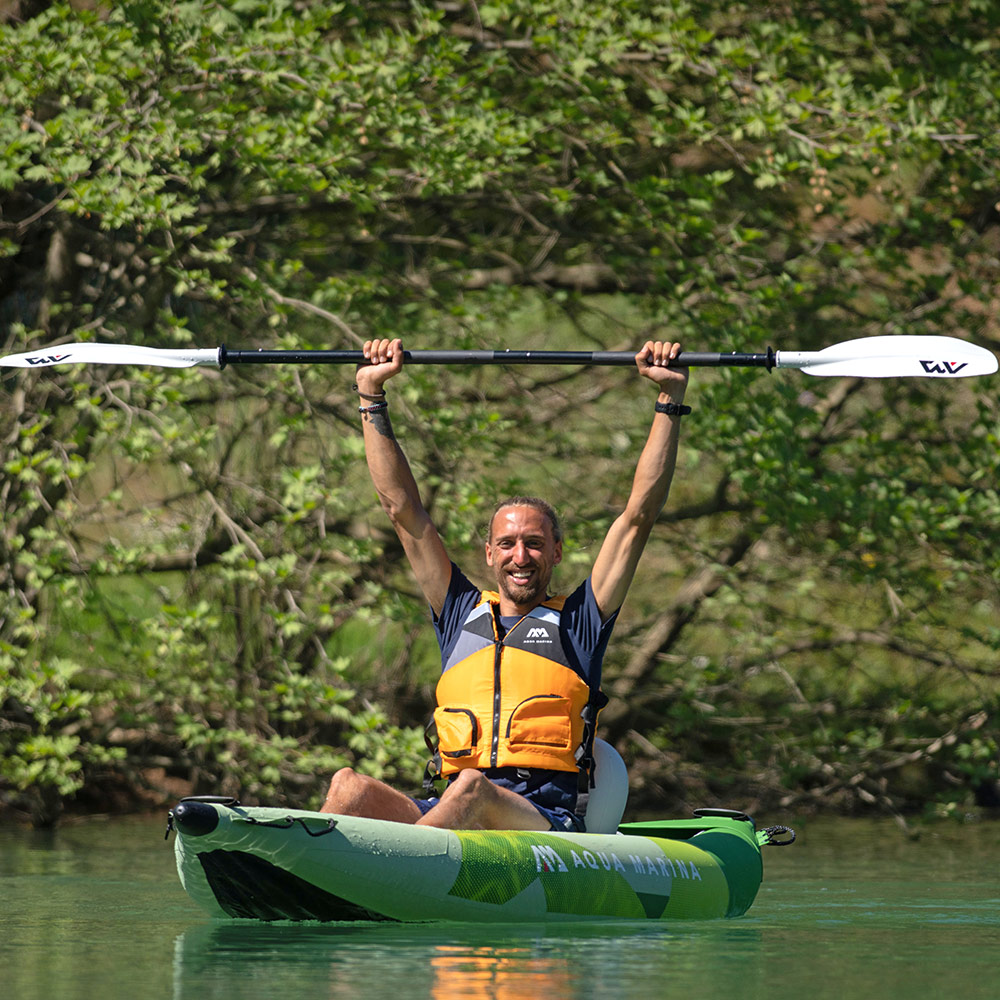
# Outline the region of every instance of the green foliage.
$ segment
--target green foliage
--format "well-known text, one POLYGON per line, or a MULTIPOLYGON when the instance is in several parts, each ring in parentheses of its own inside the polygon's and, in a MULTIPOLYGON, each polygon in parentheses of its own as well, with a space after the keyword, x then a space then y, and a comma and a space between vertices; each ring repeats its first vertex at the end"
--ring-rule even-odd
POLYGON ((35 785, 52 785, 62 795, 68 795, 80 788, 82 764, 77 755, 81 743, 77 736, 59 732, 54 726, 68 718, 80 721, 90 717, 89 706, 93 694, 75 688, 71 682, 79 668, 74 664, 63 661, 56 661, 43 665, 35 664, 22 669, 5 671, 4 686, 9 701, 19 709, 24 720, 19 727, 15 721, 11 727, 15 735, 0 767, 0 774, 23 791, 35 785))
MULTIPOLYGON (((954 335, 996 346, 998 12, 993 4, 829 4, 781 8, 697 2, 582 4, 567 0, 461 5, 129 0, 84 11, 62 3, 0 30, 0 326, 13 350, 83 338, 167 346, 356 346, 369 337, 402 335, 410 347, 637 347, 650 336, 705 350, 816 349, 852 336, 901 332, 954 335)), ((152 785, 158 769, 193 788, 315 803, 329 771, 347 761, 412 788, 436 664, 423 609, 365 475, 349 374, 316 367, 245 367, 217 373, 86 368, 5 375, 0 423, 0 795, 50 820, 67 794, 98 795, 114 775, 152 785)), ((692 795, 895 808, 930 799, 968 803, 975 785, 996 780, 998 556, 983 542, 999 528, 997 405, 986 384, 832 381, 724 370, 695 373, 679 478, 625 609, 608 663, 606 733, 636 756, 636 802, 659 808, 655 788, 692 795)), ((567 520, 566 586, 585 569, 625 493, 650 416, 627 372, 481 369, 412 371, 393 385, 392 415, 450 551, 475 576, 481 526, 496 497, 525 490, 552 496, 567 520)))

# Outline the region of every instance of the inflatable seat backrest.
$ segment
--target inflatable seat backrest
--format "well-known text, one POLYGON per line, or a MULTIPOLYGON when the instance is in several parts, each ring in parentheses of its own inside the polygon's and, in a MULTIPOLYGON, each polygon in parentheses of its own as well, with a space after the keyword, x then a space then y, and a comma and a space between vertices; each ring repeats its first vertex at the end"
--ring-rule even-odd
POLYGON ((616 833, 628 799, 628 775, 626 765, 617 750, 604 740, 595 737, 593 750, 594 758, 594 786, 590 789, 585 816, 586 832, 591 833, 616 833))

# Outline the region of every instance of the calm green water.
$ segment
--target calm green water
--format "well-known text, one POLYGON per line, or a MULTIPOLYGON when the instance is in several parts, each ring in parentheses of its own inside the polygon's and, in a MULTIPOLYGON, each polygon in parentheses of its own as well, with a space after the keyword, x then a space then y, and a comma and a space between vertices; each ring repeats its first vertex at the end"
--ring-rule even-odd
POLYGON ((655 926, 619 924, 572 929, 534 927, 265 925, 204 919, 180 888, 173 865, 172 845, 163 842, 164 819, 88 822, 47 834, 0 828, 0 996, 5 1000, 107 1000, 166 997, 176 1000, 250 1000, 273 997, 523 1000, 678 997, 694 1000, 732 996, 786 1000, 911 998, 924 995, 992 999, 1000 994, 1000 821, 930 827, 917 842, 905 841, 893 824, 828 820, 796 824, 800 837, 793 847, 767 850, 765 883, 751 912, 740 920, 655 926))

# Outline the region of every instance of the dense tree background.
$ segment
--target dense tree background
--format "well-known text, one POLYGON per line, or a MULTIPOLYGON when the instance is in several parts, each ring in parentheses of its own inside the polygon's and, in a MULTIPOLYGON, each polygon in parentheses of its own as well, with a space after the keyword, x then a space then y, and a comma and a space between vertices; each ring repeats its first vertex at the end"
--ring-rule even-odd
MULTIPOLYGON (((409 347, 637 348, 648 337, 673 338, 696 350, 818 349, 853 337, 899 333, 950 335, 998 348, 1000 8, 992 2, 909 0, 748 3, 529 0, 489 3, 128 0, 120 3, 0 4, 0 326, 5 352, 85 339, 163 346, 356 346, 370 336, 402 335, 409 347)), ((424 610, 366 479, 350 371, 300 365, 188 371, 91 367, 3 373, 0 432, 0 806, 51 824, 65 807, 107 811, 190 790, 313 804, 330 769, 348 761, 408 788, 418 785, 437 660, 424 610)), ((994 381, 825 380, 727 369, 694 373, 678 478, 621 618, 607 663, 604 731, 631 763, 633 812, 715 804, 767 811, 824 808, 959 813, 996 800, 998 699, 998 411, 994 381)), ((481 526, 496 497, 524 489, 552 497, 570 529, 560 585, 576 583, 623 499, 651 414, 652 392, 626 369, 412 369, 392 386, 393 420, 449 547, 471 574, 481 573, 481 526)))

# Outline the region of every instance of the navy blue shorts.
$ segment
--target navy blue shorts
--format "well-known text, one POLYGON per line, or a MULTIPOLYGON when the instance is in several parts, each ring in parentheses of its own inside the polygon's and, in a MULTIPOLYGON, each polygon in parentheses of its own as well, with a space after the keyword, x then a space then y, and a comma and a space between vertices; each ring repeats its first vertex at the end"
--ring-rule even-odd
MULTIPOLYGON (((549 822, 551 830, 559 832, 586 832, 583 818, 563 806, 549 807, 542 806, 528 799, 543 817, 549 822)), ((424 815, 440 801, 437 796, 426 799, 412 799, 424 815)))

